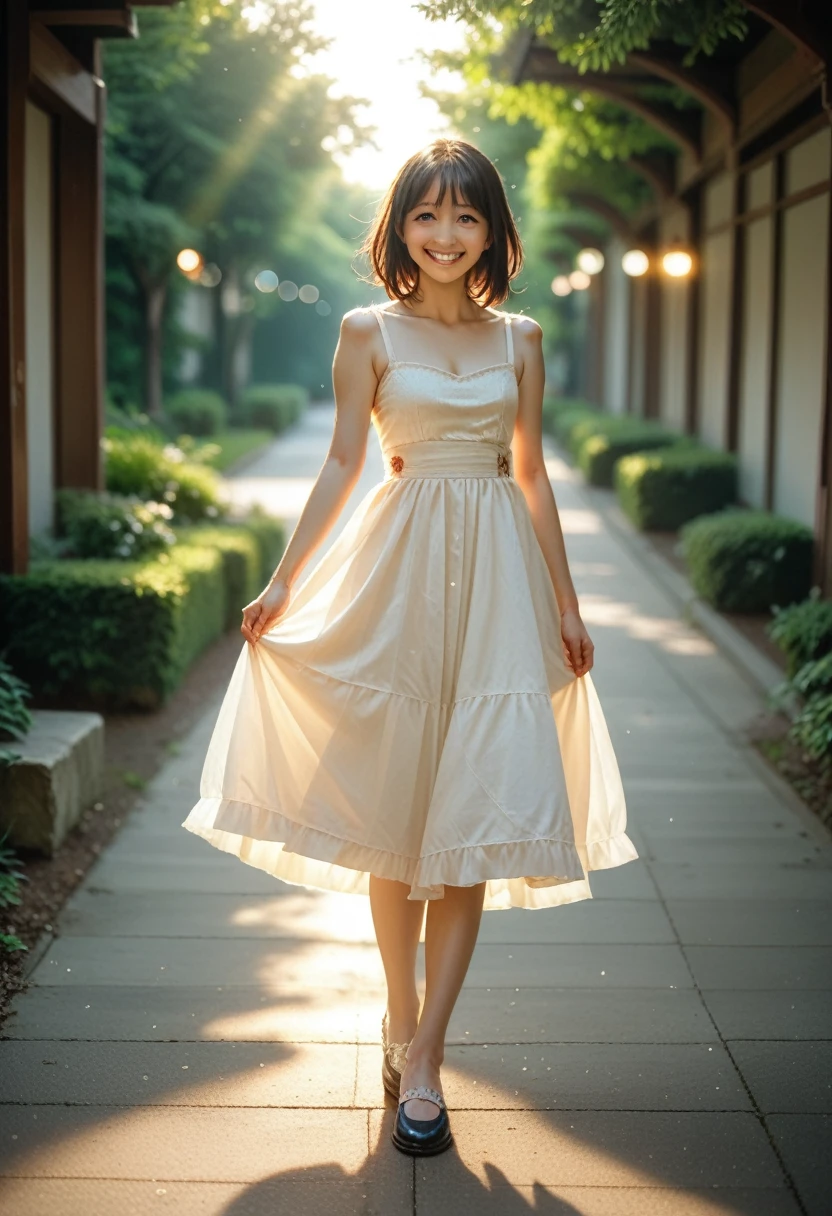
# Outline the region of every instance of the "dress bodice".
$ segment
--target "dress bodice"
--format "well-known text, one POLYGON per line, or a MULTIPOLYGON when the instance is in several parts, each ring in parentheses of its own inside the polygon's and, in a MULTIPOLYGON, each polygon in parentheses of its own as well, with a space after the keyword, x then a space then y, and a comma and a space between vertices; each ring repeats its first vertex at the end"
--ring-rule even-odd
POLYGON ((383 316, 383 309, 373 308, 381 329, 388 358, 388 366, 379 382, 372 418, 383 451, 422 441, 444 440, 482 442, 508 449, 513 434, 518 404, 518 395, 510 317, 505 318, 505 359, 470 373, 459 375, 420 362, 397 360, 383 316))

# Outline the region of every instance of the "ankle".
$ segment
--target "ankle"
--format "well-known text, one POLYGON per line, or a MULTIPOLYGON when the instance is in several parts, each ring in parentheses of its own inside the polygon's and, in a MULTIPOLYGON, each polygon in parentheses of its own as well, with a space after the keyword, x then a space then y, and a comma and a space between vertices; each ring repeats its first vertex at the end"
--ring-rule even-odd
POLYGON ((418 1036, 413 1039, 408 1049, 407 1062, 409 1068, 439 1072, 444 1061, 444 1044, 419 1043, 418 1036))
POLYGON ((415 1034, 418 1024, 419 1008, 418 1000, 415 1006, 402 1008, 392 1007, 388 1001, 386 1014, 388 1038, 390 1042, 410 1042, 415 1034))

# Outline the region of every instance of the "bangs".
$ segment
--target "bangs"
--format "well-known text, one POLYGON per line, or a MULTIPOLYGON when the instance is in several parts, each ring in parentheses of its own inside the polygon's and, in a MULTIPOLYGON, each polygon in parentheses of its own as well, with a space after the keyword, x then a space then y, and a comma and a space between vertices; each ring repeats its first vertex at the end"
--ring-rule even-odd
POLYGON ((384 287, 389 297, 405 301, 419 298, 419 268, 410 256, 402 235, 407 215, 421 204, 440 207, 450 189, 453 206, 469 207, 477 211, 487 223, 491 242, 467 276, 466 289, 469 298, 484 307, 504 302, 509 295, 511 281, 521 270, 523 259, 522 246, 500 177, 493 163, 473 145, 461 140, 439 139, 410 158, 396 176, 378 210, 362 249, 369 256, 375 283, 384 287), (439 196, 430 198, 436 182, 439 196))

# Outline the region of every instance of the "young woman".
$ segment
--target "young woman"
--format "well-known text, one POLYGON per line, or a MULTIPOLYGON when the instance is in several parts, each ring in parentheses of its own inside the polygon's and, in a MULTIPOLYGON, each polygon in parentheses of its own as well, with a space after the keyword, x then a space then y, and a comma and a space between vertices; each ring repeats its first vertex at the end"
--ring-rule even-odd
POLYGON ((270 584, 243 612, 245 647, 225 698, 207 755, 199 800, 183 826, 248 862, 291 883, 369 894, 389 995, 383 1022, 383 1084, 399 1103, 392 1140, 404 1152, 427 1155, 447 1148, 452 1138, 440 1080, 447 1026, 471 958, 483 908, 542 908, 591 897, 586 873, 633 860, 619 771, 590 672, 594 655, 569 572, 562 531, 542 452, 541 409, 544 380, 540 327, 529 318, 496 312, 522 262, 521 246, 498 173, 483 153, 461 141, 439 140, 407 161, 386 194, 366 243, 375 274, 392 303, 346 314, 334 362, 336 417, 330 450, 270 584), (339 538, 302 582, 299 573, 334 523, 362 470, 370 421, 375 426, 384 456, 385 479, 366 495, 339 538), (414 969, 426 904, 424 1005, 420 1008, 414 969))

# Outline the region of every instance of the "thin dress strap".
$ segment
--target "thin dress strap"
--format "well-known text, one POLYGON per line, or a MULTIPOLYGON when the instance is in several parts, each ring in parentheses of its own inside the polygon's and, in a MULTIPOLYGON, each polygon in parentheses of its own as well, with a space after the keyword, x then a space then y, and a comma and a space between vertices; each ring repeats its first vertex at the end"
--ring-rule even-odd
POLYGON ((514 347, 510 313, 505 315, 506 331, 506 362, 512 366, 514 365, 514 347))
POLYGON ((388 330, 382 314, 382 310, 374 305, 370 307, 377 319, 383 340, 388 359, 391 364, 396 362, 394 351, 388 330))

